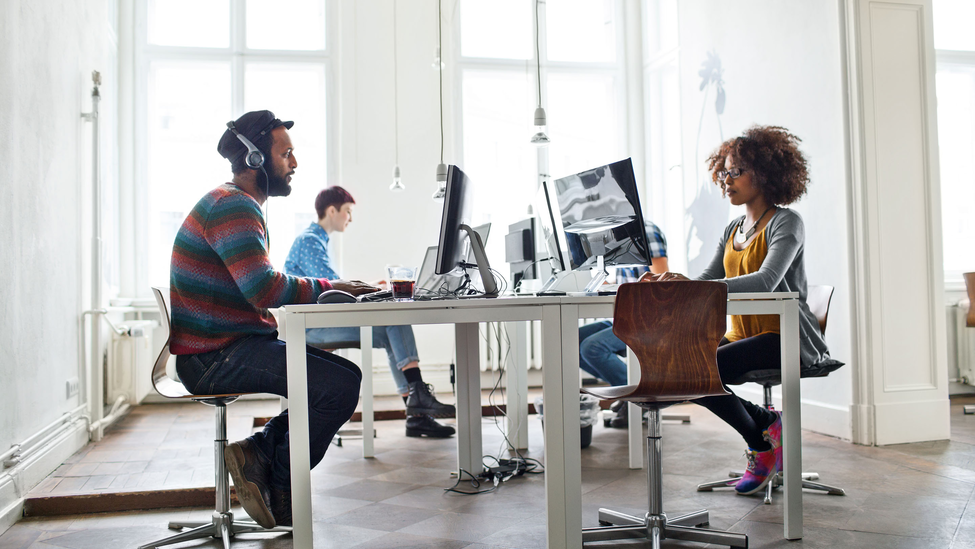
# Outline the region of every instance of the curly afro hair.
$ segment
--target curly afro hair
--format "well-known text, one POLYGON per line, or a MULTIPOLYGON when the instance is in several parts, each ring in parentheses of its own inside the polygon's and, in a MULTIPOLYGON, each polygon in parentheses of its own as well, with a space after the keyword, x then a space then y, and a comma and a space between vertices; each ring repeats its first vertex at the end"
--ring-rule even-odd
POLYGON ((782 127, 774 126, 752 126, 743 135, 724 142, 707 160, 709 170, 713 181, 721 187, 723 197, 727 186, 718 179, 718 172, 724 169, 726 157, 733 156, 737 167, 750 171, 769 205, 788 205, 794 203, 806 192, 809 181, 806 159, 800 151, 797 144, 802 140, 782 127))

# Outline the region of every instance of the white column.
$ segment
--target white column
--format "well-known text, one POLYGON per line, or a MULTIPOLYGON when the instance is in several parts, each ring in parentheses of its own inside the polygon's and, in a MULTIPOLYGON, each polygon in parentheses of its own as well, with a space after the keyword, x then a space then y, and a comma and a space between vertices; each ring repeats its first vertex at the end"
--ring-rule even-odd
POLYGON ((854 441, 866 444, 888 444, 947 439, 949 435, 949 412, 940 217, 940 192, 936 116, 935 69, 931 0, 843 0, 847 54, 849 142, 853 204, 853 243, 855 271, 851 287, 855 300, 854 339, 858 347, 854 361, 854 441))
MULTIPOLYGON (((624 403, 628 408, 628 424, 627 431, 629 454, 629 469, 641 469, 643 465, 643 435, 642 408, 632 403, 624 403)), ((628 384, 633 385, 638 384, 641 377, 640 364, 635 352, 627 347, 627 372, 628 384)))

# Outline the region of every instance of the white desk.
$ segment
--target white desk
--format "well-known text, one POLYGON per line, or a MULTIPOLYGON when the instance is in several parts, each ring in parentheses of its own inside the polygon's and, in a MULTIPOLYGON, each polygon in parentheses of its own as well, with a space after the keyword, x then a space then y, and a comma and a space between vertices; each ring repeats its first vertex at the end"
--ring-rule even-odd
MULTIPOLYGON (((402 324, 454 324, 457 361, 457 417, 458 467, 475 473, 481 469, 481 417, 478 322, 541 322, 542 356, 547 364, 563 366, 543 368, 543 396, 548 410, 545 433, 547 539, 549 548, 581 547, 581 482, 578 473, 567 475, 567 471, 581 471, 578 399, 578 366, 571 361, 562 361, 564 328, 559 297, 520 297, 512 298, 315 305, 290 305, 285 307, 286 328, 294 533, 294 547, 300 549, 311 548, 313 544, 307 403, 306 328, 393 325, 402 324), (565 447, 576 451, 564 452, 565 447)), ((365 385, 372 371, 363 372, 365 385)), ((578 333, 574 323, 569 332, 578 333)), ((572 354, 578 355, 577 345, 572 354)))
MULTIPOLYGON (((285 307, 290 412, 294 546, 301 549, 313 547, 308 432, 305 332, 306 328, 411 324, 455 324, 457 367, 457 388, 458 467, 473 472, 481 469, 480 375, 478 322, 510 322, 541 321, 543 367, 543 397, 548 410, 545 433, 547 544, 549 548, 581 548, 581 462, 578 402, 578 318, 612 317, 614 296, 597 297, 530 297, 419 302, 392 302, 333 305, 290 305, 285 307)), ((787 539, 802 538, 800 413, 799 408, 799 355, 797 294, 762 294, 733 294, 729 297, 728 314, 779 314, 781 320, 783 367, 783 435, 785 479, 784 531, 787 539)), ((630 448, 642 448, 640 422, 631 422, 630 448)), ((642 468, 642 451, 631 451, 630 467, 642 468)), ((363 372, 363 387, 371 392, 371 369, 363 372)))
MULTIPOLYGON (((727 313, 733 315, 775 314, 780 316, 782 378, 783 424, 782 435, 785 501, 784 506, 784 537, 791 540, 802 539, 801 428, 799 339, 798 312, 798 292, 780 293, 751 293, 729 294, 727 313)), ((580 318, 612 318, 615 296, 561 298, 563 324, 577 326, 580 318)), ((642 421, 630 421, 628 429, 630 469, 642 468, 644 447, 642 421)), ((578 332, 567 329, 563 333, 563 371, 578 371, 578 332)), ((634 359, 628 361, 630 383, 639 381, 640 369, 638 362, 634 359)), ((629 418, 640 417, 641 410, 630 403, 629 418)), ((580 497, 572 486, 571 496, 575 499, 580 497)), ((635 353, 629 352, 628 357, 634 357, 635 353)))

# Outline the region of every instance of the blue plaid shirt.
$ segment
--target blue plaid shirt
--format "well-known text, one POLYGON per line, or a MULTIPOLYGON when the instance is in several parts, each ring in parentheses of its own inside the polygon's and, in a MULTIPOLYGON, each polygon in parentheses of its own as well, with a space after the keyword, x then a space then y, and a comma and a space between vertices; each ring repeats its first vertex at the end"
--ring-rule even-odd
POLYGON ((657 225, 649 221, 645 221, 648 243, 649 245, 651 258, 667 258, 667 243, 664 235, 657 225))
POLYGON ((331 268, 328 248, 329 237, 326 231, 317 223, 314 222, 296 238, 285 261, 285 273, 292 275, 306 277, 325 278, 331 280, 339 279, 341 277, 331 268))

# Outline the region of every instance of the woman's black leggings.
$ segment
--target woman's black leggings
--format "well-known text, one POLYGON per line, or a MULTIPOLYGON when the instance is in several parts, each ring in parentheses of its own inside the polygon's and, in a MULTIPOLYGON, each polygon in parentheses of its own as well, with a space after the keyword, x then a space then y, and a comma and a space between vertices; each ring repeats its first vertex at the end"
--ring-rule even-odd
MULTIPOLYGON (((728 391, 732 393, 726 382, 736 380, 749 371, 781 368, 780 334, 762 334, 733 342, 723 338, 717 351, 717 362, 720 377, 728 391)), ((705 397, 693 401, 707 408, 741 434, 751 450, 766 451, 772 447, 763 437, 763 432, 776 418, 772 412, 739 397, 734 394, 729 395, 705 397)))

